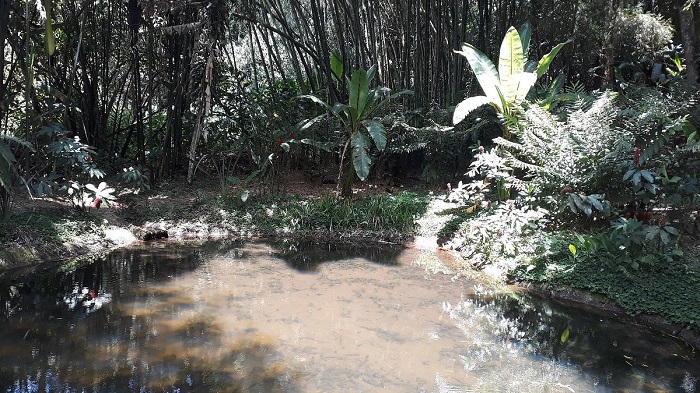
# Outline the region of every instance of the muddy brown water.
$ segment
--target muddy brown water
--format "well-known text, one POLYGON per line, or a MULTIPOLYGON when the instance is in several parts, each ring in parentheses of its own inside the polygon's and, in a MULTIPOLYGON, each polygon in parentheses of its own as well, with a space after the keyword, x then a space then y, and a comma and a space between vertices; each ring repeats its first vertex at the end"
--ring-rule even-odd
POLYGON ((186 245, 165 242, 121 250, 86 266, 32 271, 16 271, 0 274, 0 388, 2 392, 506 392, 697 391, 700 365, 698 354, 681 342, 632 325, 575 310, 523 295, 499 294, 480 281, 429 271, 448 256, 407 248, 328 244, 232 242, 186 245))

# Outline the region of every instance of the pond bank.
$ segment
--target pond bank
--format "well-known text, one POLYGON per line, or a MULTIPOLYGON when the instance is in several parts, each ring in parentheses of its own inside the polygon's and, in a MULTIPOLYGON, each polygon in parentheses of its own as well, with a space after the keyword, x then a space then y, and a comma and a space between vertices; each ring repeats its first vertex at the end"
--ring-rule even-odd
MULTIPOLYGON (((438 251, 437 233, 450 216, 437 214, 450 206, 434 197, 431 205, 418 221, 417 235, 412 238, 405 232, 394 230, 323 230, 296 232, 283 227, 265 230, 249 226, 237 226, 228 221, 214 223, 201 217, 217 214, 215 205, 208 204, 204 201, 176 203, 170 198, 153 200, 141 199, 122 205, 116 204, 106 209, 83 212, 43 201, 40 207, 20 212, 12 223, 0 229, 0 270, 54 261, 60 263, 82 256, 96 256, 141 241, 166 237, 176 241, 233 240, 265 237, 286 238, 297 240, 314 240, 388 244, 409 244, 420 249, 438 251), (185 211, 167 210, 181 208, 185 211)), ((578 307, 627 320, 682 339, 696 348, 700 348, 700 332, 685 325, 669 324, 657 315, 639 315, 631 317, 620 307, 609 300, 586 291, 569 289, 551 289, 529 282, 521 281, 514 284, 533 294, 574 307, 578 307)), ((471 267, 468 261, 463 261, 458 269, 466 274, 471 267)))

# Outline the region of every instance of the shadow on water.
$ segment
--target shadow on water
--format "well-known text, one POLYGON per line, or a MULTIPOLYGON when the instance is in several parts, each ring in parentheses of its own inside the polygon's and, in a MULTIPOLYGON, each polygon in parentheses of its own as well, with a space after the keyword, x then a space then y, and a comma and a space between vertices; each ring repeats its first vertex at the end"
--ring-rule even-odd
POLYGON ((193 271, 202 265, 208 255, 235 250, 238 244, 230 243, 225 245, 206 245, 195 248, 164 244, 132 250, 116 251, 104 259, 70 272, 52 269, 41 272, 19 272, 13 277, 0 279, 0 304, 4 305, 0 338, 0 392, 58 392, 71 391, 121 392, 288 391, 297 391, 296 374, 280 357, 273 339, 244 330, 233 336, 222 335, 222 328, 216 321, 192 311, 194 304, 175 291, 165 290, 147 291, 135 284, 157 285, 161 282, 193 271))
POLYGON ((397 259, 403 250, 404 246, 387 244, 379 246, 374 243, 357 243, 349 244, 325 242, 302 242, 290 240, 274 243, 276 250, 272 255, 281 258, 291 268, 301 272, 312 273, 318 272, 319 266, 325 263, 342 261, 354 258, 362 258, 370 262, 382 265, 393 266, 397 264, 397 259))

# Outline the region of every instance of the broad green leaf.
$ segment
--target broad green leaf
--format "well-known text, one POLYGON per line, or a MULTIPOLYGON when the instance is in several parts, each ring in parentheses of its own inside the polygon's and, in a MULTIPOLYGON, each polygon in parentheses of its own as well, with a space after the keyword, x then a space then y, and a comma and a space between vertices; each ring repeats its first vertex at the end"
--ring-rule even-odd
POLYGON ((523 60, 527 61, 529 54, 529 46, 531 38, 532 31, 532 27, 530 22, 525 22, 518 31, 521 40, 523 51, 523 60))
POLYGON ((485 96, 473 96, 475 97, 470 97, 464 100, 456 106, 453 116, 452 122, 456 125, 466 118, 473 110, 484 105, 491 104, 495 105, 495 103, 489 98, 485 96))
POLYGON ((306 138, 299 141, 303 144, 304 144, 312 146, 327 152, 331 152, 332 150, 328 143, 325 143, 306 138))
POLYGON ((365 126, 370 136, 374 142, 377 149, 382 150, 386 147, 387 140, 387 136, 385 128, 380 122, 372 120, 364 123, 364 127, 365 126))
POLYGON ((597 210, 602 212, 604 210, 604 206, 603 205, 596 197, 592 196, 588 196, 588 200, 591 205, 597 209, 597 210))
POLYGON ((344 68, 343 63, 337 51, 333 50, 330 55, 330 67, 333 74, 339 81, 342 80, 343 70, 344 68))
POLYGON ((348 90, 349 92, 349 101, 348 106, 353 109, 355 109, 355 113, 353 113, 353 121, 357 121, 361 116, 367 101, 368 91, 368 84, 367 71, 360 69, 353 72, 348 90))
POLYGON ((306 130, 318 122, 325 118, 326 114, 323 114, 316 117, 302 121, 297 126, 298 131, 301 132, 306 130))
POLYGON ((4 188, 6 190, 11 190, 12 188, 11 167, 6 163, 0 161, 0 188, 4 188))
POLYGON ((565 42, 559 44, 554 47, 548 54, 543 56, 540 60, 537 66, 537 78, 541 77, 548 69, 551 63, 561 49, 567 44, 573 41, 570 39, 565 42))
POLYGON ((522 42, 518 32, 514 27, 510 27, 505 35, 500 48, 498 69, 500 80, 500 88, 507 102, 514 102, 518 89, 518 81, 515 75, 523 73, 524 67, 523 51, 522 42))
POLYGON ((635 171, 632 177, 632 181, 635 186, 639 184, 641 180, 641 172, 637 171, 635 171))
POLYGON ((652 183, 654 182, 654 178, 652 174, 652 173, 647 170, 643 170, 640 172, 642 177, 649 182, 652 183))
POLYGON ((664 226, 664 231, 665 231, 672 235, 677 236, 679 235, 679 232, 675 227, 671 226, 664 226))
POLYGON ((684 133, 685 136, 689 138, 692 134, 697 133, 697 128, 693 125, 694 124, 686 119, 683 119, 682 125, 682 129, 684 133))
POLYGON ((11 150, 8 145, 4 143, 0 143, 0 158, 8 164, 8 166, 15 162, 15 158, 11 150))
POLYGON ((461 51, 457 51, 455 52, 465 57, 469 63, 480 85, 486 96, 494 102, 497 102, 499 95, 498 91, 500 83, 498 72, 494 64, 481 52, 477 48, 470 44, 464 43, 461 51))
POLYGON ((331 106, 324 101, 317 97, 313 95, 302 95, 298 98, 308 99, 316 103, 321 105, 329 111, 331 111, 331 106))
POLYGON ((367 151, 367 146, 369 145, 369 141, 363 133, 357 131, 352 134, 351 144, 352 148, 353 165, 357 175, 363 182, 369 174, 369 169, 371 164, 371 160, 367 151))
POLYGON ((46 53, 50 56, 54 54, 55 50, 55 38, 54 33, 52 27, 52 18, 51 14, 52 8, 52 0, 47 0, 45 6, 46 13, 45 32, 45 49, 46 53))
POLYGON ((347 111, 349 107, 348 106, 348 105, 340 103, 336 103, 330 110, 330 112, 336 115, 340 115, 339 114, 347 111))
POLYGON ((377 68, 377 64, 373 65, 367 70, 367 78, 368 82, 371 82, 374 78, 376 76, 377 68))

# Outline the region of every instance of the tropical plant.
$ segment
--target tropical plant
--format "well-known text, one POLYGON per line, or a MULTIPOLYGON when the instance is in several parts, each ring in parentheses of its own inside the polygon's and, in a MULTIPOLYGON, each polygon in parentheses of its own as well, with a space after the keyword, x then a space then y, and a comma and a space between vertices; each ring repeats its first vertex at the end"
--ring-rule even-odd
MULTIPOLYGON (((347 103, 337 103, 332 106, 314 95, 306 95, 300 96, 323 106, 329 113, 339 120, 342 126, 340 145, 339 186, 341 186, 341 196, 347 197, 352 195, 352 186, 356 175, 362 182, 368 177, 372 161, 370 154, 370 150, 373 146, 382 151, 386 147, 387 137, 385 126, 376 117, 378 111, 392 99, 410 92, 403 91, 390 95, 390 89, 384 87, 368 88, 376 73, 376 65, 367 70, 357 68, 346 81, 349 98, 347 103), (353 159, 348 161, 346 169, 346 160, 349 152, 353 159)), ((326 115, 322 115, 305 122, 301 129, 305 129, 326 115)), ((342 69, 335 64, 333 73, 339 79, 342 74, 342 69)))
MULTIPOLYGON (((473 110, 483 105, 491 105, 508 121, 512 119, 519 105, 536 82, 548 69, 552 61, 558 53, 570 40, 557 45, 537 62, 528 59, 528 51, 531 35, 531 27, 530 23, 524 23, 519 31, 511 26, 506 33, 500 47, 498 69, 484 54, 471 44, 464 43, 460 51, 454 51, 465 57, 469 63, 485 95, 466 98, 456 106, 453 116, 453 124, 458 124, 473 110)), ((508 129, 504 133, 508 138, 508 129)))

